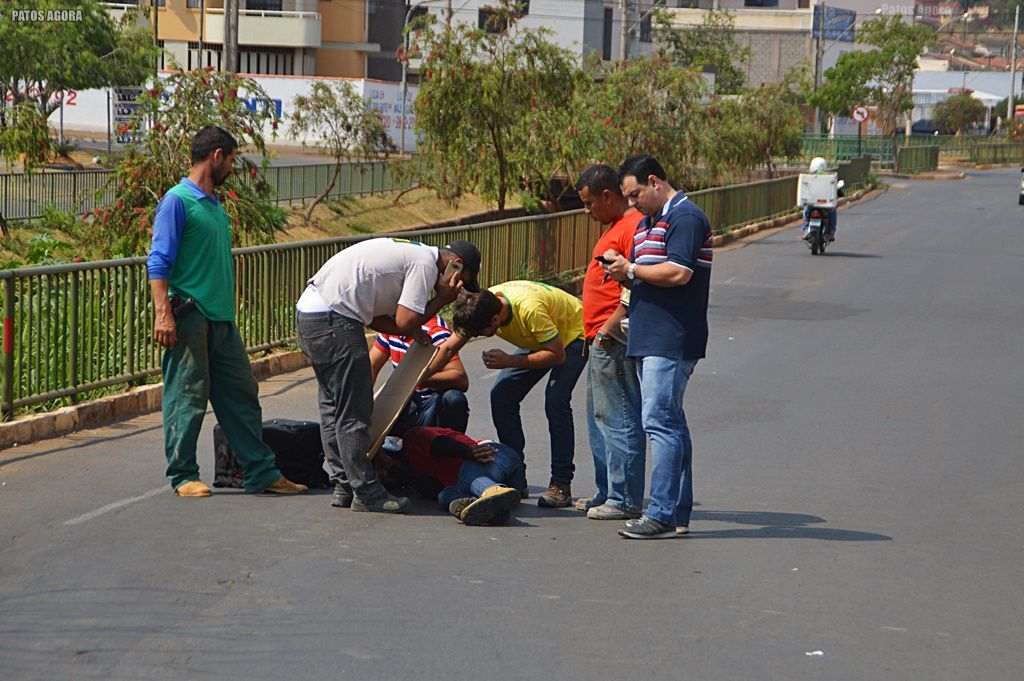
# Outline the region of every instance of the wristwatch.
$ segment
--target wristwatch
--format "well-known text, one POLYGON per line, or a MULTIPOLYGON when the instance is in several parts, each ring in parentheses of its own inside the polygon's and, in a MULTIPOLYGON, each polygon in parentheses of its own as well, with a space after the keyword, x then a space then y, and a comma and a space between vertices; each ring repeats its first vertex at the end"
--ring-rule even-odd
POLYGON ((628 268, 626 273, 629 280, 635 280, 636 276, 636 263, 631 263, 628 268))

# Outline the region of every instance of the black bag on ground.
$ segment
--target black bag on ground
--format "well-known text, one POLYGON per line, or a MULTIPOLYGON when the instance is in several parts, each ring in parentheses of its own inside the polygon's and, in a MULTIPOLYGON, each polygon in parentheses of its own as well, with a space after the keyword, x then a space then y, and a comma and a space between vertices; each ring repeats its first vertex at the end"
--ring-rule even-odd
MULTIPOLYGON (((319 423, 315 422, 284 419, 274 419, 263 422, 263 440, 276 455, 276 465, 285 478, 295 483, 306 485, 312 489, 330 487, 329 477, 323 467, 324 461, 319 423)), ((243 476, 233 451, 221 427, 218 423, 214 429, 215 470, 214 487, 243 488, 243 476)))

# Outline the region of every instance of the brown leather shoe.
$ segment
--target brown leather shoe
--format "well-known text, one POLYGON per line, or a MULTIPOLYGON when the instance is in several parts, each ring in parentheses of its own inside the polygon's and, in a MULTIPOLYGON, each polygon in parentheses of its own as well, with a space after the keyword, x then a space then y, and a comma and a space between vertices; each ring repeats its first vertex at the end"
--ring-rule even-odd
POLYGON ((264 494, 294 495, 307 493, 308 489, 305 485, 294 483, 282 476, 273 483, 258 492, 264 494))
POLYGON ((543 507, 557 508, 566 507, 572 503, 571 492, 571 488, 569 483, 561 483, 551 482, 548 488, 538 499, 538 506, 543 507))
POLYGON ((177 488, 174 492, 176 496, 193 498, 202 497, 208 497, 212 495, 212 489, 200 480, 193 480, 184 483, 177 488))

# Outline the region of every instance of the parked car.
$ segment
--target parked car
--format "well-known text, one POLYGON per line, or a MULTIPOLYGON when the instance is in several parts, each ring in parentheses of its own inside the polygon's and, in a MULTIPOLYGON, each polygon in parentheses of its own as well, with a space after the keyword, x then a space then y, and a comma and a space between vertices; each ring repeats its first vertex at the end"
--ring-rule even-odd
MULTIPOLYGON (((933 120, 927 119, 922 119, 912 123, 911 130, 911 134, 928 135, 933 135, 942 134, 942 128, 936 124, 933 120)), ((905 126, 898 126, 895 130, 897 136, 905 135, 905 126)))

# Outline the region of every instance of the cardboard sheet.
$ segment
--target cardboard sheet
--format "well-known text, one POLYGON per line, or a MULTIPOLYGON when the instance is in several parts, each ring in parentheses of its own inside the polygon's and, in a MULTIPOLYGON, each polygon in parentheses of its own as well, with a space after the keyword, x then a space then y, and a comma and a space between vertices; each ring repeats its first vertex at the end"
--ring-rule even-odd
POLYGON ((387 434, 401 415, 412 396, 416 387, 422 381, 427 368, 439 349, 433 346, 423 346, 413 342, 410 348, 383 386, 376 391, 370 427, 370 439, 371 445, 368 455, 372 459, 381 447, 387 434))

